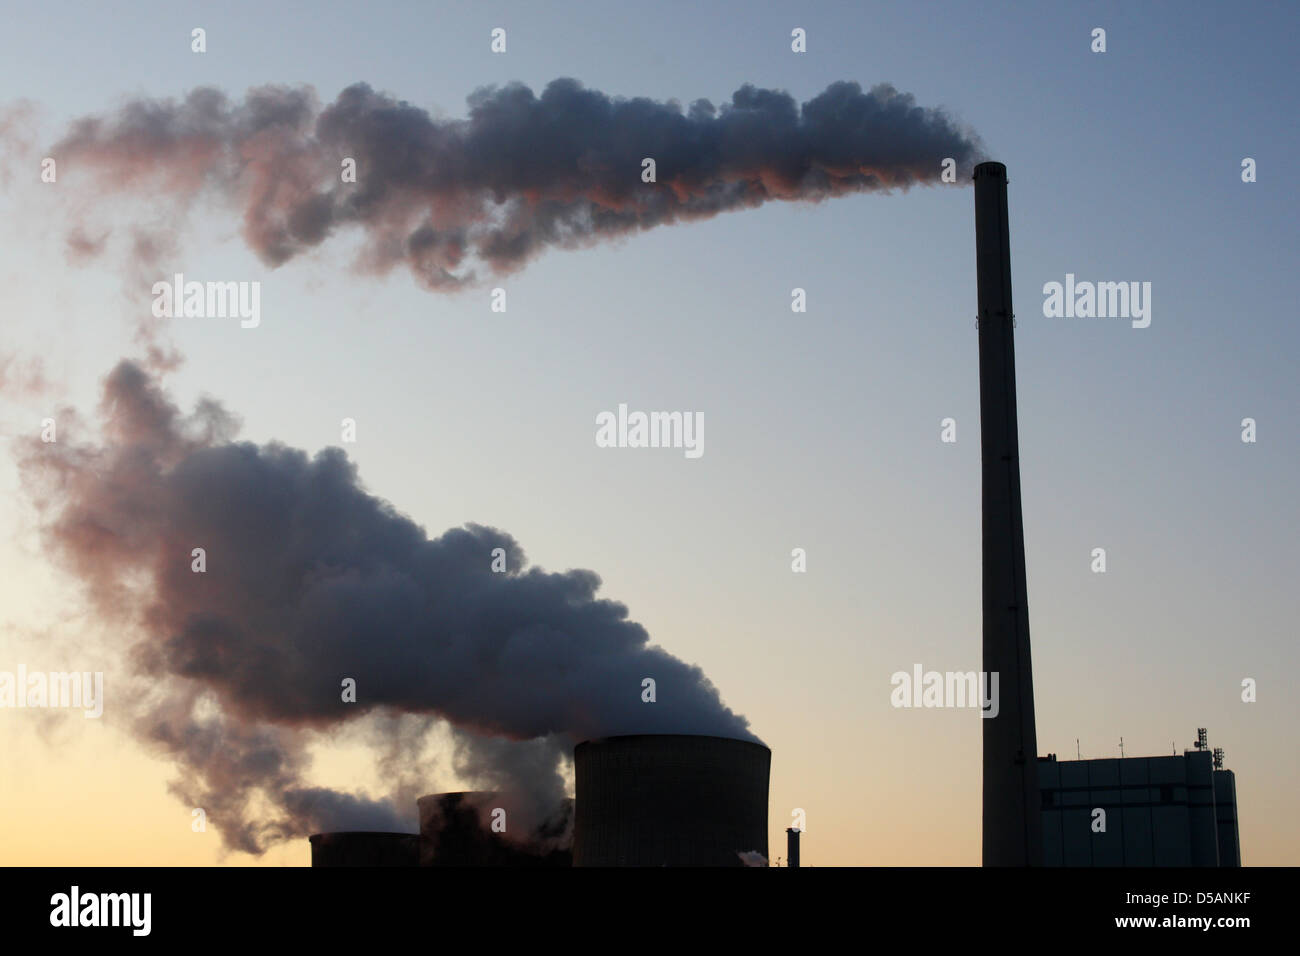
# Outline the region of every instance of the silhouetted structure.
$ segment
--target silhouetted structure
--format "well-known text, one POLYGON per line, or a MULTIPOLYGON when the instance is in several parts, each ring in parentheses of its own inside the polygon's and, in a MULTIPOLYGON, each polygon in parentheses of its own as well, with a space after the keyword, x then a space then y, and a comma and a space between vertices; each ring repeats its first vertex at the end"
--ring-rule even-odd
POLYGON ((1217 769, 1213 772, 1217 837, 1219 856, 1219 867, 1238 867, 1242 865, 1241 858, 1235 779, 1234 772, 1226 769, 1217 769))
POLYGON ((337 831, 314 834, 309 837, 312 867, 401 867, 417 865, 417 834, 363 831, 337 831))
POLYGON ((983 671, 1000 675, 999 716, 983 720, 982 860, 985 866, 1039 865, 1042 854, 1038 783, 1033 761, 1037 754, 1020 487, 1006 169, 1002 163, 984 162, 974 169, 976 231, 982 484, 982 557, 983 671))
POLYGON ((786 829, 787 835, 787 867, 800 867, 800 829, 792 827, 786 829))
POLYGON ((465 791, 426 795, 417 801, 420 821, 419 862, 420 866, 476 866, 499 867, 572 866, 571 834, 572 800, 566 799, 550 818, 524 836, 510 829, 520 815, 497 793, 482 791, 465 791), (492 829, 493 812, 500 810, 505 832, 497 832, 492 829))
POLYGON ((1181 755, 1058 761, 1054 754, 1039 758, 1037 767, 1041 791, 1044 865, 1072 867, 1241 866, 1234 777, 1231 770, 1218 769, 1209 750, 1196 748, 1181 755), (1098 830, 1098 809, 1105 811, 1105 830, 1098 830))
POLYGON ((761 743, 720 737, 683 735, 627 735, 582 742, 575 749, 576 811, 574 841, 574 866, 741 866, 741 853, 756 852, 767 858, 767 813, 771 751, 761 743))

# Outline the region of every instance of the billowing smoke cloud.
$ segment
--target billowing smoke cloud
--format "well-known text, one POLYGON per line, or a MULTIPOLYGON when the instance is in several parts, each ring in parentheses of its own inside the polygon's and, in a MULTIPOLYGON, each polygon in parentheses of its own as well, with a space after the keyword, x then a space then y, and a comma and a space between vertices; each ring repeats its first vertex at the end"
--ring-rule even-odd
POLYGON ((31 439, 20 452, 23 478, 38 505, 47 545, 85 585, 88 600, 111 631, 123 634, 138 688, 117 688, 108 706, 130 706, 133 729, 180 766, 177 794, 190 806, 204 808, 231 847, 258 853, 270 842, 333 827, 395 829, 413 814, 408 791, 377 802, 308 784, 312 741, 371 717, 395 736, 424 733, 424 717, 447 720, 455 727, 459 765, 491 786, 541 788, 549 801, 563 793, 559 767, 575 740, 627 732, 704 733, 753 739, 745 719, 729 710, 701 671, 652 645, 622 604, 596 597, 600 579, 589 570, 552 573, 529 567, 519 543, 502 531, 470 524, 430 539, 418 525, 360 487, 355 467, 338 448, 311 456, 283 445, 236 442, 237 421, 211 399, 184 415, 143 366, 124 360, 106 377, 98 438, 89 436, 74 418, 62 423, 57 444, 31 439), (642 702, 642 679, 657 681, 657 703, 642 702), (356 703, 342 700, 344 679, 355 680, 356 703), (205 571, 193 570, 201 547, 205 571), (417 716, 402 729, 400 714, 417 716), (506 572, 492 570, 503 555, 506 572))
MULTIPOLYGON (((80 119, 51 151, 70 182, 90 171, 100 194, 131 191, 186 209, 204 193, 213 193, 242 212, 244 238, 265 264, 278 266, 352 225, 366 237, 359 268, 380 273, 404 263, 428 289, 451 289, 474 279, 478 267, 507 274, 547 247, 575 247, 663 224, 697 219, 774 200, 818 200, 842 194, 940 183, 943 160, 952 158, 963 181, 982 153, 978 139, 940 110, 918 107, 912 97, 883 84, 865 93, 857 83, 837 82, 801 106, 788 93, 744 85, 720 108, 699 99, 683 110, 677 102, 613 98, 570 79, 556 79, 538 95, 520 83, 480 90, 469 97, 467 119, 444 120, 359 83, 322 109, 311 87, 260 86, 235 103, 215 88, 198 88, 181 101, 132 101, 113 116, 80 119), (645 159, 655 161, 655 182, 642 181, 645 159), (355 160, 355 182, 344 182, 344 161, 355 160)), ((98 249, 81 226, 68 245, 81 257, 98 249)))
MULTIPOLYGON (((46 543, 84 583, 89 603, 124 644, 132 686, 117 684, 108 706, 128 707, 132 730, 178 765, 177 796, 206 811, 230 847, 257 853, 276 841, 328 829, 412 829, 422 748, 435 727, 451 726, 453 768, 483 789, 510 792, 540 822, 563 795, 565 761, 575 740, 621 733, 704 733, 753 739, 745 719, 729 710, 701 671, 654 647, 623 605, 596 596, 601 580, 590 570, 551 573, 528 567, 521 547, 505 532, 471 524, 434 537, 360 486, 355 468, 337 448, 311 456, 283 445, 236 442, 238 423, 213 400, 182 414, 153 378, 179 361, 148 323, 137 332, 145 362, 121 362, 106 379, 100 436, 90 438, 74 415, 59 422, 60 442, 21 445, 24 480, 39 506, 46 543), (316 785, 310 779, 312 746, 357 728, 377 750, 389 792, 375 800, 316 785), (645 677, 656 680, 657 703, 640 700, 645 677), (343 681, 355 680, 356 702, 343 701, 343 681), (192 570, 201 547, 205 571, 192 570)), ((358 83, 323 108, 311 88, 261 87, 235 102, 213 88, 196 89, 181 102, 134 100, 112 115, 78 120, 51 150, 75 211, 64 249, 71 262, 95 258, 112 245, 125 253, 131 290, 146 287, 177 254, 185 218, 200 200, 214 199, 237 209, 249 248, 275 267, 350 231, 362 237, 359 269, 380 274, 404 264, 429 290, 455 289, 486 273, 506 275, 550 247, 570 248, 775 200, 815 201, 843 194, 937 184, 950 157, 962 182, 983 154, 978 139, 943 113, 889 87, 837 83, 801 106, 786 93, 743 86, 722 106, 614 98, 561 78, 537 95, 519 83, 473 93, 466 118, 445 120, 358 83), (76 203, 75 189, 89 182, 96 202, 76 203), (654 182, 643 179, 646 158, 655 161, 654 182), (110 222, 90 222, 97 210, 112 210, 110 222)), ((13 143, 21 114, 0 116, 0 138, 13 143)), ((19 382, 18 367, 0 363, 0 381, 19 382)))

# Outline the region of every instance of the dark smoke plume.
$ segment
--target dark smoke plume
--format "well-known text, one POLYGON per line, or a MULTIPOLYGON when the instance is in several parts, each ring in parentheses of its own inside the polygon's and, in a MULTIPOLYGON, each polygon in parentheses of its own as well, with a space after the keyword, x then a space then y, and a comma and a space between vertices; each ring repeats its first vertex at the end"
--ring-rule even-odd
POLYGON ((185 416, 141 366, 124 360, 105 379, 101 436, 91 440, 75 418, 62 423, 57 444, 31 439, 20 451, 24 482, 38 505, 47 546, 84 583, 89 603, 112 632, 123 634, 138 687, 117 689, 108 705, 130 706, 133 730, 179 765, 178 795, 190 806, 204 808, 231 847, 258 853, 273 841, 334 828, 402 829, 414 812, 408 789, 377 802, 307 784, 310 744, 356 722, 372 720, 405 751, 429 726, 423 717, 447 720, 455 729, 457 765, 492 787, 540 789, 539 814, 564 793, 559 768, 575 740, 627 732, 703 733, 754 739, 744 718, 727 709, 702 671, 653 646, 622 604, 596 597, 601 580, 591 571, 548 572, 528 567, 520 545, 503 531, 471 524, 430 539, 421 527, 360 487, 355 467, 338 448, 310 456, 283 445, 236 442, 237 421, 210 399, 185 416), (643 703, 641 681, 649 676, 657 681, 657 703, 643 703), (342 702, 343 679, 356 680, 356 703, 342 702), (205 550, 206 572, 192 570, 195 548, 205 550), (494 548, 505 554, 506 573, 493 572, 494 548))
MULTIPOLYGON (((244 238, 264 263, 276 267, 350 226, 360 227, 366 240, 358 267, 380 273, 404 263, 428 289, 451 289, 474 279, 476 267, 507 274, 547 247, 575 247, 664 224, 697 219, 774 200, 818 200, 843 194, 939 183, 944 159, 953 158, 962 182, 981 156, 980 140, 940 110, 916 106, 913 97, 882 84, 865 93, 857 83, 837 82, 801 106, 787 93, 744 85, 720 108, 699 99, 684 111, 677 102, 613 98, 570 79, 556 79, 538 95, 520 83, 482 89, 469 97, 467 119, 434 119, 424 110, 357 83, 322 110, 311 87, 260 86, 235 103, 215 88, 198 88, 181 101, 133 100, 113 116, 81 118, 51 151, 71 179, 90 171, 101 194, 125 191, 166 199, 185 210, 202 194, 213 193, 242 212, 244 238), (643 159, 656 160, 656 182, 642 182, 643 159), (356 183, 342 182, 342 162, 356 162, 356 183)), ((82 234, 70 244, 82 255, 94 251, 82 234)))

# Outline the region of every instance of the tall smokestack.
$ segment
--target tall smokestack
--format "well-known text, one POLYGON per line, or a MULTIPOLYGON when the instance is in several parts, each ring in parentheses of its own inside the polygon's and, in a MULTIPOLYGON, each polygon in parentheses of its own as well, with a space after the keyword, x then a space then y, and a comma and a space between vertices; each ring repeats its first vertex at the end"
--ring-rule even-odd
POLYGON ((800 867, 800 829, 792 827, 786 829, 787 835, 787 866, 793 868, 800 867))
POLYGON ((997 716, 983 720, 983 866, 1042 865, 1040 803, 1036 763, 1036 741, 1019 468, 1006 166, 985 161, 974 168, 977 264, 982 476, 982 545, 983 669, 987 675, 998 674, 1001 691, 997 716))

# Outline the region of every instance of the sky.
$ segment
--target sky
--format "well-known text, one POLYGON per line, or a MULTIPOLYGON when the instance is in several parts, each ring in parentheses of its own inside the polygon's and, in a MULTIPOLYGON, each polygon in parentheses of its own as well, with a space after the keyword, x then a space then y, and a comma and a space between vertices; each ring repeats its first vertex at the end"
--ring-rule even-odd
MULTIPOLYGON (((612 96, 721 103, 746 82, 808 100, 834 81, 887 82, 969 125, 1008 170, 1023 500, 1039 751, 1069 758, 1180 753, 1204 726, 1236 775, 1243 861, 1248 865, 1300 864, 1296 610, 1297 470, 1296 194, 1287 177, 1297 150, 1294 44, 1300 13, 1287 4, 769 4, 375 3, 363 5, 139 3, 126 7, 3 3, 0 86, 40 157, 76 116, 108 113, 131 97, 174 98, 208 84, 237 97, 258 84, 311 84, 326 103, 358 80, 447 119, 466 115, 466 97, 484 85, 572 78, 612 96), (1077 280, 1150 282, 1151 322, 1044 316, 1043 286, 1077 280), (206 29, 207 52, 190 51, 192 28, 206 29), (507 30, 506 53, 489 49, 495 27, 507 30), (806 30, 807 52, 791 51, 792 29, 806 30), (1242 442, 1242 419, 1256 420, 1257 441, 1242 442), (1091 52, 1095 27, 1106 29, 1106 52, 1091 52), (1257 182, 1242 182, 1245 157, 1257 161, 1257 182), (1242 701, 1242 680, 1257 680, 1257 700, 1242 701)), ((891 707, 895 671, 980 669, 979 425, 972 190, 918 186, 910 191, 761 206, 577 250, 549 249, 520 271, 453 292, 428 292, 401 269, 380 277, 355 274, 349 235, 273 269, 242 244, 238 219, 217 204, 192 209, 183 236, 186 273, 262 282, 262 323, 253 330, 221 318, 172 320, 165 335, 185 358, 165 384, 183 408, 211 395, 243 421, 242 438, 316 451, 340 443, 340 419, 357 421, 357 441, 343 445, 366 487, 435 536, 469 521, 507 530, 542 569, 590 568, 659 646, 700 668, 772 751, 770 846, 777 857, 796 808, 806 812, 803 865, 979 865, 980 719, 975 710, 891 707), (706 452, 596 447, 595 416, 618 407, 702 412, 706 452), (505 313, 489 307, 496 286, 509 294, 505 313), (806 290, 807 312, 791 311, 793 289, 806 290), (955 419, 956 442, 940 441, 943 419, 955 419), (806 550, 806 572, 792 571, 793 548, 806 550)), ((44 363, 45 394, 0 397, 0 669, 92 669, 108 645, 75 580, 45 553, 11 451, 64 404, 91 413, 116 359, 135 354, 138 311, 112 255, 84 264, 66 255, 64 210, 28 161, 0 166, 0 295, 6 315, 4 353, 44 363)), ((0 709, 0 864, 304 865, 308 845, 295 839, 258 856, 223 850, 218 833, 191 830, 191 808, 168 791, 176 770, 108 720, 0 709)), ((376 790, 364 741, 345 736, 318 748, 314 772, 330 786, 376 790)), ((429 792, 466 784, 445 766, 429 792)))

